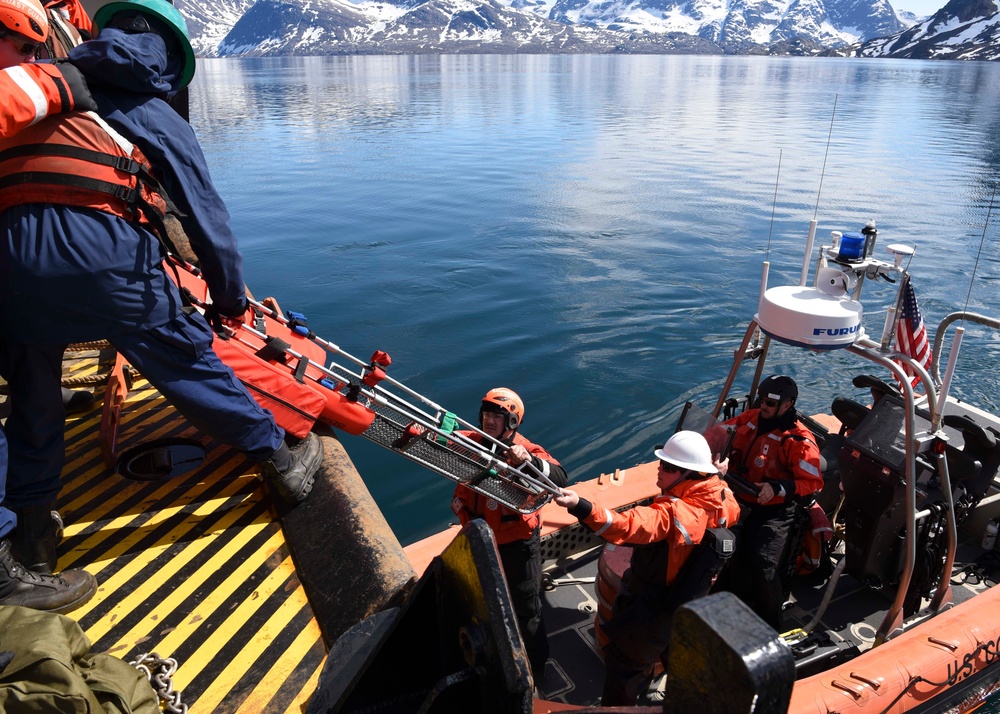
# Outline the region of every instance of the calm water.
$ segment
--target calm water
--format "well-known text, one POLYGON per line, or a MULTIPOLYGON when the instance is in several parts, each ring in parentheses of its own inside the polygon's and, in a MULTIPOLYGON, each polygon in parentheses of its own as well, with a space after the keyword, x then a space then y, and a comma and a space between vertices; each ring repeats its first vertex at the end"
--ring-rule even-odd
MULTIPOLYGON (((968 304, 980 312, 998 304, 1000 206, 987 224, 987 212, 1000 165, 1000 64, 729 57, 420 56, 217 60, 202 61, 192 89, 192 117, 246 255, 248 282, 257 296, 275 295, 283 306, 307 313, 316 331, 363 359, 378 347, 393 355, 393 376, 471 420, 487 387, 504 385, 518 390, 528 403, 523 433, 547 447, 578 480, 645 461, 653 444, 671 432, 686 398, 711 408, 757 299, 760 266, 770 243, 771 285, 798 281, 808 220, 817 212, 820 238, 878 221, 880 250, 892 242, 915 244, 914 282, 929 328, 966 299, 981 240, 986 239, 968 304)), ((403 543, 434 532, 450 521, 451 483, 355 436, 343 440, 403 543)), ((831 393, 854 394, 845 356, 784 350, 771 355, 800 381, 806 411, 827 410, 831 393)), ((963 363, 981 377, 957 380, 958 394, 1000 409, 999 342, 973 330, 963 349, 963 363)), ((868 333, 879 333, 890 289, 867 291, 868 333)))

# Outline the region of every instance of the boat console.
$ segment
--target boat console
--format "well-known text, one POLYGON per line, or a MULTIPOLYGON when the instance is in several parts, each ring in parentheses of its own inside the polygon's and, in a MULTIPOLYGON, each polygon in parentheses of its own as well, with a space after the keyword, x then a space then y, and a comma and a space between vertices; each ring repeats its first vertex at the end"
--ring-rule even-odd
MULTIPOLYGON (((847 437, 839 457, 839 470, 844 493, 844 504, 841 512, 845 523, 846 572, 869 586, 883 588, 896 584, 903 569, 902 563, 906 513, 904 401, 895 395, 886 395, 879 400, 847 437)), ((949 401, 949 413, 944 420, 945 440, 935 447, 944 453, 953 489, 962 493, 959 503, 966 502, 965 514, 988 491, 1000 465, 1000 444, 992 431, 967 414, 963 414, 949 401)), ((923 512, 944 500, 933 452, 917 455, 917 508, 923 512)), ((916 432, 928 432, 931 426, 930 415, 919 407, 914 414, 916 432)))

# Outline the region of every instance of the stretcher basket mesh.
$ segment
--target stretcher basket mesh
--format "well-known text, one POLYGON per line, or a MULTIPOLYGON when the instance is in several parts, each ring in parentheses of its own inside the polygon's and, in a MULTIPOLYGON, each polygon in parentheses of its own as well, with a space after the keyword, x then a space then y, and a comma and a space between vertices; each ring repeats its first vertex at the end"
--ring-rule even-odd
POLYGON ((420 437, 407 440, 405 436, 409 420, 391 407, 381 404, 371 404, 371 408, 375 411, 375 419, 362 436, 456 482, 461 484, 520 513, 533 513, 548 501, 549 495, 544 491, 539 493, 525 484, 520 483, 515 472, 499 472, 491 469, 489 457, 453 441, 420 437))

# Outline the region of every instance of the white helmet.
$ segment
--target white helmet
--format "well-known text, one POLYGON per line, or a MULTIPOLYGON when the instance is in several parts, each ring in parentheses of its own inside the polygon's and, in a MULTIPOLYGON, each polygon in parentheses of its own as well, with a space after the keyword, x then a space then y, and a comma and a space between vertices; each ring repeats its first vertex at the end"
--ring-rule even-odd
POLYGON ((698 432, 690 431, 678 431, 663 446, 655 450, 654 454, 657 458, 681 469, 685 469, 703 473, 713 474, 719 472, 713 463, 711 450, 704 436, 698 432))

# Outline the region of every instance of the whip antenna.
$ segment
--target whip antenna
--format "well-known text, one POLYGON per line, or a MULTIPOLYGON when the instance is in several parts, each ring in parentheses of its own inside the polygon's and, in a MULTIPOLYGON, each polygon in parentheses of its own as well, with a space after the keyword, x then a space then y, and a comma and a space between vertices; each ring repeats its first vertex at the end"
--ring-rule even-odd
POLYGON ((839 95, 835 95, 835 100, 831 120, 819 185, 813 219, 810 221, 799 285, 804 287, 807 281, 811 256, 814 244, 816 229, 818 224, 817 215, 825 172, 832 136, 834 122, 839 95))
POLYGON ((814 221, 818 213, 818 207, 820 199, 827 161, 832 137, 832 133, 838 100, 839 100, 839 93, 835 97, 834 107, 832 113, 826 148, 819 186, 817 193, 816 205, 814 211, 814 221))
POLYGON ((997 191, 997 183, 995 180, 993 193, 991 197, 989 205, 979 248, 970 281, 970 285, 963 312, 967 312, 975 277, 980 259, 990 219, 993 206, 997 191))
POLYGON ((782 154, 782 150, 779 148, 779 158, 776 177, 770 225, 765 257, 766 262, 769 258, 769 252, 771 239, 773 231, 774 220, 776 208, 776 201, 780 176, 780 170, 782 154))

